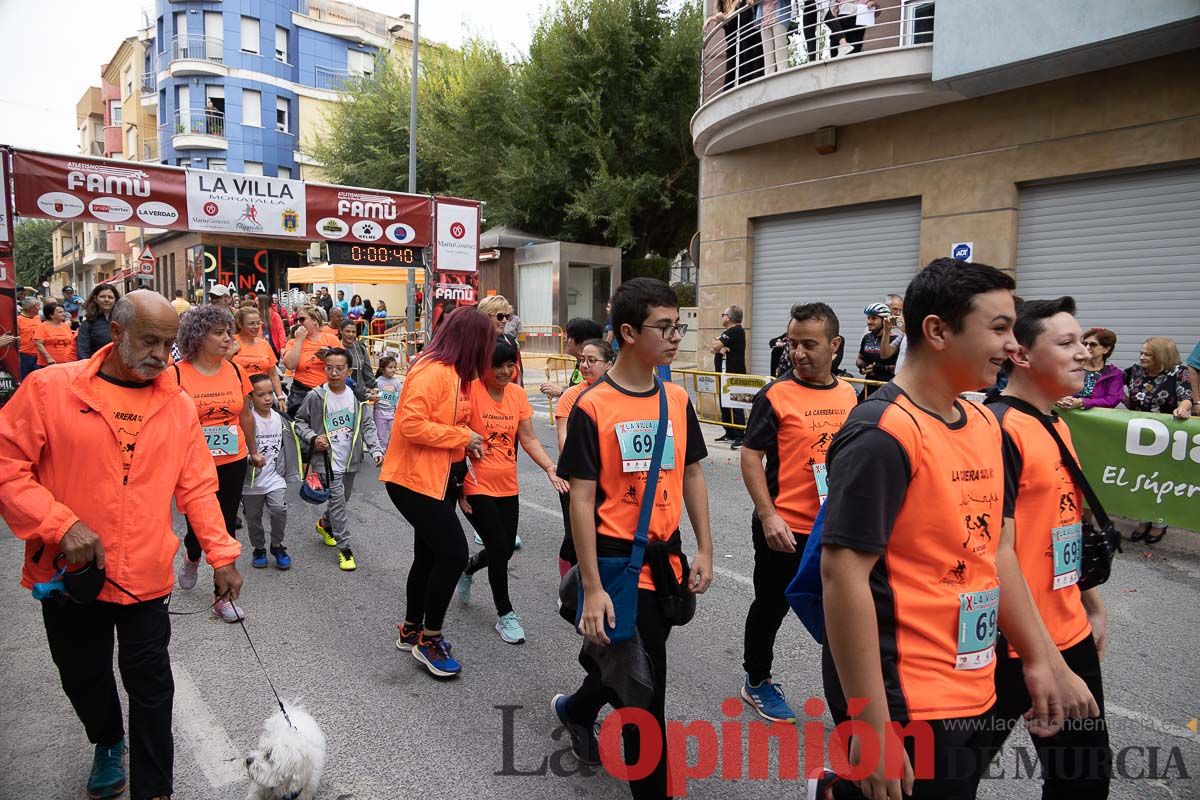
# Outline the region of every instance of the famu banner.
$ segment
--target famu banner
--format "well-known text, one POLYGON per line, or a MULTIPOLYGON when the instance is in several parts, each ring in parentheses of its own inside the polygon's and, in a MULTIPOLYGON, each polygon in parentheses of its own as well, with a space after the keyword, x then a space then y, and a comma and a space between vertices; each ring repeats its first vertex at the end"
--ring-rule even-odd
POLYGON ((1074 445, 1085 474, 1108 514, 1146 521, 1165 520, 1167 524, 1200 531, 1200 418, 1178 421, 1167 415, 1104 409, 1061 412, 1070 428, 1074 445))

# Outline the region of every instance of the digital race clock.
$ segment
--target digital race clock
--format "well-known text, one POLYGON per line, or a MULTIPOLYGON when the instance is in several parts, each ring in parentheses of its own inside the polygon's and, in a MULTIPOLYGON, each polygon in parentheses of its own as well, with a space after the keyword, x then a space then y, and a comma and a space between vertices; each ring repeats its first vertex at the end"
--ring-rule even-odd
POLYGON ((424 267, 423 248, 389 244, 356 244, 329 242, 329 263, 359 266, 404 267, 424 267))

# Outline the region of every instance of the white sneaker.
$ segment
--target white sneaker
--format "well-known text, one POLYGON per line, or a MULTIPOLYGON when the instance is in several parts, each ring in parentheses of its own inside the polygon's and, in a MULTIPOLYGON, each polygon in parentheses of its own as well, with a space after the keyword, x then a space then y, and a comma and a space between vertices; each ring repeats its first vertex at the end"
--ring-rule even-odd
POLYGON ((244 612, 231 601, 223 598, 213 603, 213 610, 215 615, 220 617, 224 621, 228 623, 235 623, 245 618, 244 612))
POLYGON ((520 644, 525 642, 525 634, 520 622, 519 618, 515 613, 510 611, 498 619, 495 628, 505 642, 512 644, 520 644))
POLYGON ((514 550, 521 550, 523 545, 522 540, 518 533, 515 538, 514 545, 514 550))
POLYGON ((459 600, 464 604, 469 604, 471 599, 471 593, 473 581, 473 576, 464 573, 459 579, 456 586, 456 594, 459 600))
POLYGON ((178 573, 177 577, 179 588, 186 590, 193 589, 197 582, 199 560, 192 561, 185 555, 178 573))

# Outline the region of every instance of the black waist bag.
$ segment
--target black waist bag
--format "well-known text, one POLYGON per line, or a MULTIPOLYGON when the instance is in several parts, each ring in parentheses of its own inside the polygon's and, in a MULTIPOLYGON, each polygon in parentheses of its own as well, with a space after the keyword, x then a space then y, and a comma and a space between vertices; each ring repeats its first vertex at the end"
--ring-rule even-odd
MULTIPOLYGON (((693 619, 697 607, 696 596, 677 580, 668 558, 672 554, 679 556, 685 581, 689 571, 689 562, 681 547, 680 535, 678 531, 667 541, 652 540, 645 549, 646 562, 650 567, 660 611, 668 624, 675 626, 684 626, 693 619)), ((573 567, 561 580, 559 590, 559 615, 573 626, 578 616, 579 578, 578 567, 573 567)), ((617 557, 628 554, 632 547, 632 542, 605 536, 597 535, 597 555, 617 557)))

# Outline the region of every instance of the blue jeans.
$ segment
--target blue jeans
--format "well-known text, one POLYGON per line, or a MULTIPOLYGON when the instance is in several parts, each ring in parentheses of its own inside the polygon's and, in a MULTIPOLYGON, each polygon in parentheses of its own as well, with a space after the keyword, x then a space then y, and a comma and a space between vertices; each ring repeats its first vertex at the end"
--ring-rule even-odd
POLYGON ((20 352, 19 357, 19 376, 22 381, 32 372, 38 369, 37 360, 37 356, 20 352))

